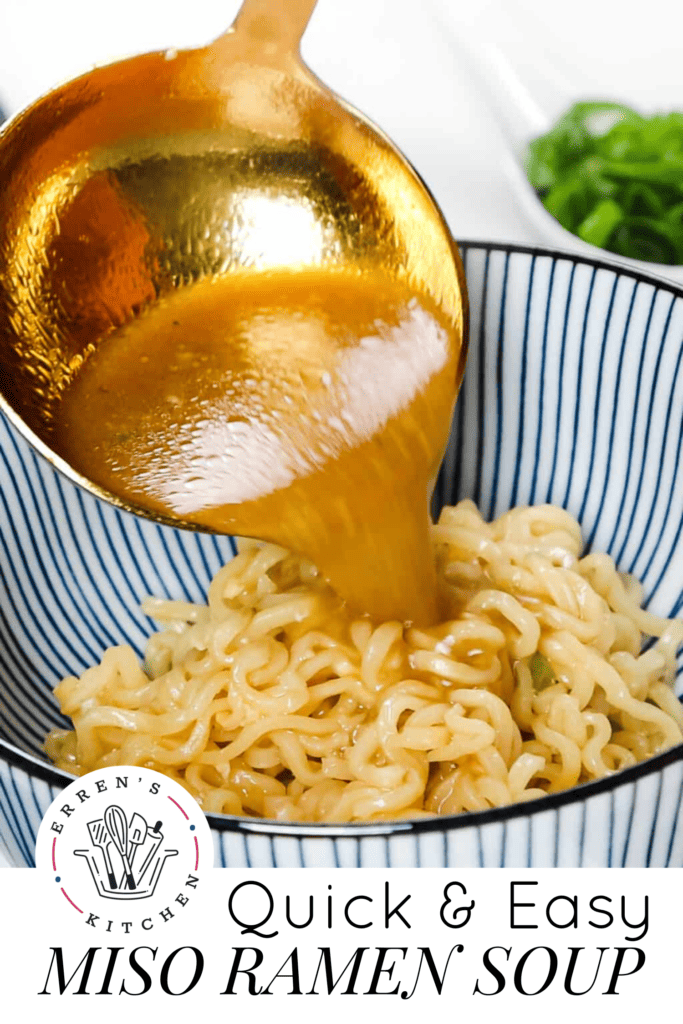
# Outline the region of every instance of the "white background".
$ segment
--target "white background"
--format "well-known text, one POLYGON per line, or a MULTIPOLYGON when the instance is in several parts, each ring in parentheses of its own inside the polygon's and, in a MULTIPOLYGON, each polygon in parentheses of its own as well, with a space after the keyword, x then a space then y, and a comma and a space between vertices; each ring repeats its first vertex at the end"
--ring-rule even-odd
MULTIPOLYGON (((559 94, 579 97, 618 98, 648 109, 683 109, 683 78, 681 71, 683 4, 670 0, 573 0, 569 3, 544 0, 320 0, 303 43, 305 60, 323 80, 380 124, 404 150, 433 190, 456 237, 543 243, 546 239, 526 220, 503 174, 508 145, 504 128, 482 95, 481 81, 473 79, 463 48, 477 52, 493 37, 542 107, 551 107, 559 94)), ((116 0, 115 4, 88 0, 0 0, 0 104, 9 115, 52 86, 98 63, 143 50, 204 44, 229 25, 239 5, 237 0, 116 0)))

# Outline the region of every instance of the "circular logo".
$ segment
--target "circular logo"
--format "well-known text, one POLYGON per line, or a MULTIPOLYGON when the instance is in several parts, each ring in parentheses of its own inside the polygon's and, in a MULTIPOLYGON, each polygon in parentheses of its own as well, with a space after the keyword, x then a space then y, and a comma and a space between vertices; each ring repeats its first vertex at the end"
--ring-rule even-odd
POLYGON ((168 927, 196 904, 206 872, 213 867, 213 845, 207 820, 195 800, 176 782, 150 769, 124 766, 99 769, 73 781, 53 802, 40 825, 36 847, 36 867, 43 873, 51 873, 53 890, 66 911, 81 915, 85 923, 110 935, 139 934, 168 927))

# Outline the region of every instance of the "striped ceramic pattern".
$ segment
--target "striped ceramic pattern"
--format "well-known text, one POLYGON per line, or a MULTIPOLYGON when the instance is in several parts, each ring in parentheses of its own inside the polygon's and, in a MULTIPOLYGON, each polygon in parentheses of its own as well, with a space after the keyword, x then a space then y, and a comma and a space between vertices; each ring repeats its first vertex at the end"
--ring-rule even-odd
MULTIPOLYGON (((612 553, 620 568, 642 578, 651 609, 670 616, 683 610, 683 293, 659 281, 574 257, 517 247, 471 243, 463 246, 472 310, 470 355, 451 440, 435 495, 436 506, 470 495, 490 517, 516 504, 548 502, 565 506, 581 520, 588 545, 612 553)), ((109 645, 127 640, 139 653, 153 624, 137 610, 141 598, 151 593, 201 600, 212 575, 232 551, 230 540, 157 527, 97 501, 54 473, 2 418, 0 422, 0 569, 3 589, 0 624, 0 839, 12 864, 32 865, 35 836, 42 815, 67 778, 43 762, 40 748, 47 730, 62 723, 50 689, 65 674, 80 673, 109 645)), ((683 789, 683 746, 618 776, 529 804, 466 816, 373 826, 281 826, 250 820, 212 817, 218 863, 228 866, 529 866, 683 865, 683 824, 678 825, 683 789)), ((683 655, 678 672, 679 693, 683 680, 683 655)))

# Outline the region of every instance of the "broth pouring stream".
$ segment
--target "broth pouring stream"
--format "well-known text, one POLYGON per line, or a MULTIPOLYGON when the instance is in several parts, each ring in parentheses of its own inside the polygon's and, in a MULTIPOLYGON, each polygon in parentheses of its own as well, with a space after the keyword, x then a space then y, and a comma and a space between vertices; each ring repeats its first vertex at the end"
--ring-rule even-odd
POLYGON ((447 438, 454 399, 463 369, 462 337, 431 300, 380 273, 318 269, 302 271, 245 272, 197 283, 163 299, 101 342, 65 393, 52 426, 54 449, 81 473, 129 502, 201 528, 271 540, 310 558, 354 609, 382 620, 399 619, 428 625, 441 615, 430 536, 429 499, 447 438))

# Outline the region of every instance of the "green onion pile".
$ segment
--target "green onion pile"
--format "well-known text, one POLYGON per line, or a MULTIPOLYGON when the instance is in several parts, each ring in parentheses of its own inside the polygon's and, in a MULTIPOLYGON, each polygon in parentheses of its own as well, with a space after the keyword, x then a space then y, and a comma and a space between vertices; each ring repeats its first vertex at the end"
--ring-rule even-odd
POLYGON ((582 102, 572 106, 548 133, 532 141, 528 147, 525 162, 528 178, 547 210, 568 230, 587 242, 620 255, 660 264, 683 265, 683 113, 676 112, 646 118, 626 106, 608 102, 582 102))

